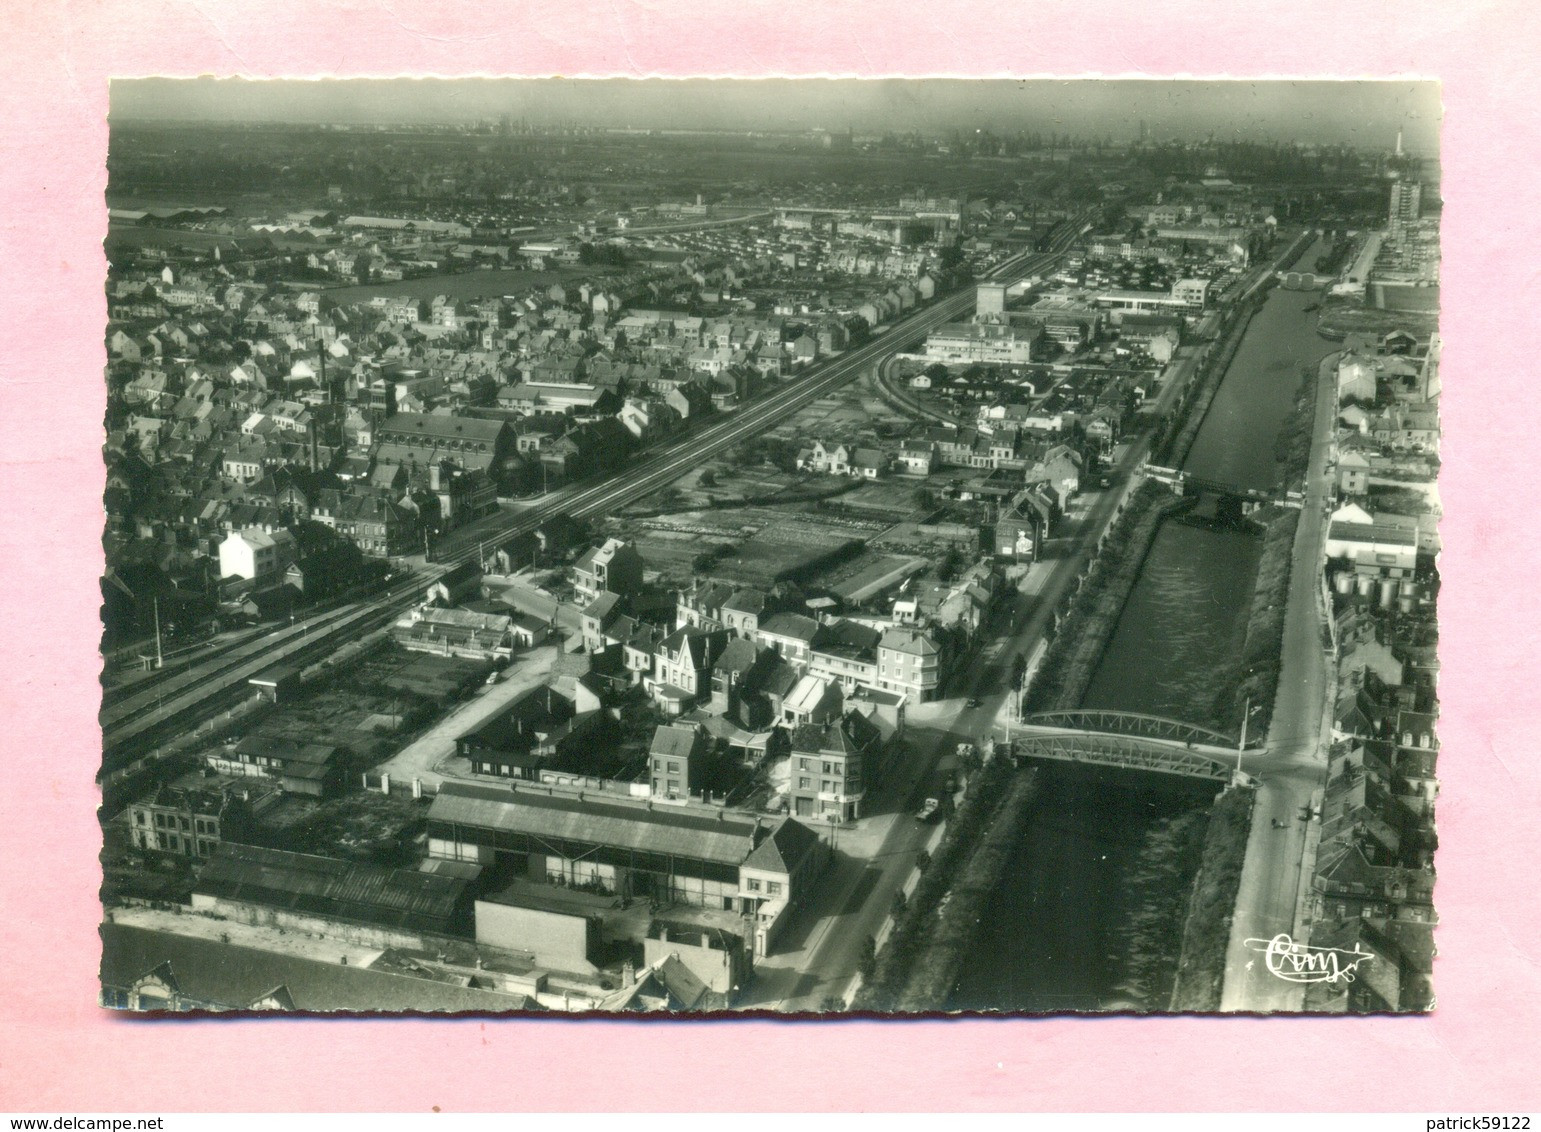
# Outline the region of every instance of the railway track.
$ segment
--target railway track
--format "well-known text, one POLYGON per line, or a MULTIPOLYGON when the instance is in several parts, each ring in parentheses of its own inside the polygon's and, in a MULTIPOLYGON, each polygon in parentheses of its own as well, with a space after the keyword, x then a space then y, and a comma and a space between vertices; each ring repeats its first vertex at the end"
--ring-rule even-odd
MULTIPOLYGON (((305 624, 247 642, 228 653, 115 699, 103 707, 104 770, 129 760, 171 724, 215 702, 255 674, 280 663, 296 663, 335 649, 387 624, 419 598, 442 574, 476 556, 479 543, 496 542, 526 533, 553 515, 566 513, 578 518, 601 514, 657 491, 702 461, 772 427, 813 402, 844 385, 900 347, 973 306, 972 290, 964 290, 919 312, 869 342, 827 363, 827 369, 757 402, 600 483, 561 490, 515 516, 457 533, 464 543, 447 551, 435 564, 394 586, 369 604, 335 610, 305 624)), ((996 280, 1040 271, 1063 254, 1064 246, 1047 253, 1025 253, 1001 263, 982 278, 996 280)), ((1073 229, 1061 241, 1068 247, 1073 229)))

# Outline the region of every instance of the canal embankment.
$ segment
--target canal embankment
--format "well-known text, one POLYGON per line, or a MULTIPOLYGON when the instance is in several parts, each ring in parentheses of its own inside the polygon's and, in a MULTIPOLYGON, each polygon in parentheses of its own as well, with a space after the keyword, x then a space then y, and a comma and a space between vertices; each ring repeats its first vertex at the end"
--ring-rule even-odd
MULTIPOLYGON (((1282 667, 1285 628, 1292 574, 1303 565, 1297 562, 1296 534, 1302 512, 1296 507, 1266 507, 1250 516, 1262 528, 1262 544, 1242 652, 1238 693, 1253 739, 1261 742, 1271 726, 1282 667)), ((1283 487, 1287 492, 1300 492, 1310 463, 1320 383, 1315 367, 1305 367, 1291 413, 1282 424, 1274 449, 1283 487)))
POLYGON ((993 813, 982 825, 975 847, 938 904, 932 929, 924 934, 924 943, 914 957, 904 989, 898 994, 894 1008, 901 1012, 921 1012, 945 1009, 967 954, 978 937, 980 924, 1009 861, 1037 794, 1037 774, 1030 768, 1014 772, 993 813))
POLYGON ((1239 684, 1236 698, 1242 702, 1254 744, 1266 736, 1270 725, 1280 677, 1285 620, 1295 538, 1300 512, 1291 508, 1270 508, 1266 515, 1254 515, 1264 523, 1262 545, 1242 651, 1239 684))
POLYGON ((1202 854, 1187 907, 1169 1007, 1174 1012, 1213 1012, 1219 1009, 1225 974, 1227 953, 1251 825, 1256 790, 1248 786, 1231 786, 1219 796, 1209 813, 1202 854))
POLYGON ((1077 590, 1070 595, 1066 611, 1057 619, 1053 637, 1024 698, 1024 712, 1070 709, 1079 706, 1142 570, 1144 561, 1165 519, 1192 507, 1192 501, 1175 496, 1164 485, 1148 480, 1133 492, 1125 509, 1105 537, 1098 555, 1091 561, 1077 590))
MULTIPOLYGON (((1008 757, 994 757, 973 774, 956 809, 946 817, 946 828, 933 853, 916 864, 920 877, 901 908, 897 908, 890 929, 851 1004, 853 1010, 881 1012, 939 1010, 946 1004, 946 987, 940 996, 925 997, 920 988, 934 983, 934 974, 921 979, 922 972, 935 972, 951 963, 954 973, 968 945, 968 924, 960 921, 957 911, 943 917, 952 890, 960 884, 987 891, 1000 878, 998 869, 987 886, 988 856, 975 868, 976 853, 1000 815, 1017 813, 1033 795, 1035 776, 1032 770, 1018 771, 1008 757)), ((1004 823, 1015 830, 1014 820, 1004 823)))
POLYGON ((1174 410, 1168 435, 1159 436, 1153 447, 1152 462, 1165 467, 1181 467, 1187 458, 1254 316, 1261 308, 1271 287, 1267 282, 1228 319, 1218 347, 1204 358, 1197 373, 1174 410))

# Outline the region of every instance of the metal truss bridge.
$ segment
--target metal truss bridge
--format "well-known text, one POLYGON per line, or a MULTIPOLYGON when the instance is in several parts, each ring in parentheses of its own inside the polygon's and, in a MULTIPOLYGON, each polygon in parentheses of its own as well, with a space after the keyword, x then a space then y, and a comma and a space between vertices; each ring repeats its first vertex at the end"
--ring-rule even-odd
POLYGON ((1238 739, 1203 727, 1154 716, 1106 710, 1078 710, 1037 713, 1005 727, 1014 759, 1039 759, 1209 779, 1221 782, 1229 781, 1238 766, 1238 757, 1261 755, 1262 749, 1239 750, 1238 739))

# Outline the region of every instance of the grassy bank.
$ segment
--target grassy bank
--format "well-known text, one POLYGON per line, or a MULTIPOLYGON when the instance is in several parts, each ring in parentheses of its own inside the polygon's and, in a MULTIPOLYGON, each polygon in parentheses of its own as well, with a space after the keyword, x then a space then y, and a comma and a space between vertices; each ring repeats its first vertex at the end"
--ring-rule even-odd
POLYGON ((1030 769, 1017 774, 983 836, 959 872, 949 891, 949 898, 914 961, 905 988, 899 995, 896 1009, 905 1013, 944 1010, 957 982, 962 963, 979 936, 987 908, 1023 829, 1036 792, 1036 773, 1030 769))
POLYGON ((890 1012, 901 1008, 919 959, 928 950, 937 923, 936 910, 943 897, 965 870, 983 835, 1014 793, 1013 781, 1018 775, 1007 758, 996 758, 974 775, 956 812, 949 819, 947 829, 878 956, 870 976, 865 979, 852 1004, 854 1010, 890 1012))
POLYGON ((1293 509, 1280 509, 1266 522, 1262 553, 1260 557, 1242 653, 1242 663, 1237 699, 1252 704, 1251 730, 1255 740, 1267 734, 1277 693, 1282 663, 1282 649, 1292 566, 1294 541, 1300 513, 1293 509))
MULTIPOLYGON (((1282 666, 1282 650, 1294 556, 1294 542, 1301 512, 1292 508, 1271 508, 1255 513, 1253 519, 1263 524, 1263 542, 1248 620, 1236 697, 1239 706, 1251 702, 1253 734, 1260 738, 1268 733, 1282 666)), ((1301 489, 1309 465, 1318 385, 1316 367, 1309 367, 1302 373, 1302 384, 1292 412, 1282 427, 1276 442, 1276 457, 1281 465, 1282 481, 1289 489, 1301 489)))
POLYGON ((1162 520, 1191 505, 1157 482, 1147 482, 1134 492, 1123 514, 1112 527, 1086 579, 1057 628, 1026 699, 1025 711, 1063 710, 1078 707, 1136 582, 1162 520))
POLYGON ((1124 958, 1127 981, 1151 1009, 1163 1009, 1171 1001, 1187 916, 1186 902, 1201 868, 1210 812, 1200 808, 1159 822, 1146 833, 1137 857, 1123 883, 1126 893, 1127 916, 1112 930, 1114 952, 1124 958))
POLYGON ((1213 1012, 1219 1008, 1225 972, 1226 956, 1249 833, 1255 789, 1230 787, 1220 796, 1210 812, 1199 870, 1187 908, 1175 984, 1171 998, 1171 1009, 1180 1012, 1213 1012))
POLYGON ((1287 490, 1301 490, 1308 467, 1315 422, 1317 390, 1319 385, 1317 364, 1301 368, 1301 385, 1296 394, 1290 415, 1283 422, 1275 442, 1275 460, 1280 465, 1281 481, 1287 490))

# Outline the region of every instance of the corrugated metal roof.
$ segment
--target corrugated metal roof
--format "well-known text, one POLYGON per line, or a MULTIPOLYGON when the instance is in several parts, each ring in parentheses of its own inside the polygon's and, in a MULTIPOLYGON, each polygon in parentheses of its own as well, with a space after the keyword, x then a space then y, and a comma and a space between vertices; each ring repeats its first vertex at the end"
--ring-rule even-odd
POLYGON ((1417 541, 1416 531, 1410 531, 1383 524, 1364 524, 1338 520, 1331 523, 1329 537, 1336 540, 1364 543, 1381 543, 1405 546, 1415 546, 1417 541))
POLYGON ((504 1012, 530 1008, 534 1004, 525 997, 334 963, 325 963, 295 955, 257 949, 206 939, 109 923, 100 928, 103 945, 101 980, 104 986, 126 988, 159 964, 168 963, 183 994, 216 1008, 243 1009, 280 986, 286 987, 296 1009, 310 1011, 363 1011, 504 1012))
POLYGON ((201 871, 194 892, 281 908, 403 926, 436 927, 454 916, 466 885, 465 879, 353 863, 324 857, 225 842, 201 871))
POLYGON ((754 848, 755 822, 741 815, 716 816, 721 811, 699 812, 680 807, 631 805, 612 800, 598 801, 525 790, 508 791, 445 782, 428 812, 430 820, 481 828, 556 838, 739 865, 754 848))

